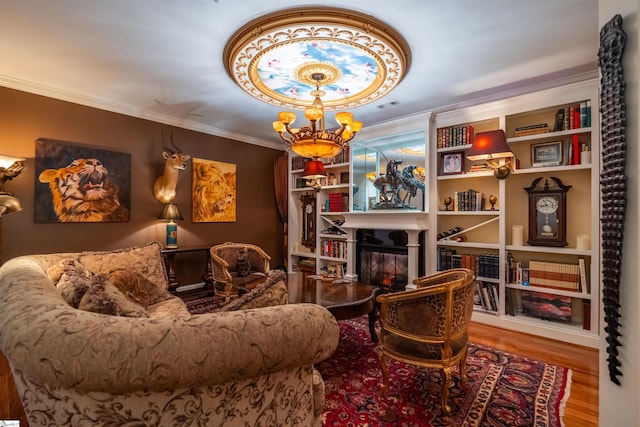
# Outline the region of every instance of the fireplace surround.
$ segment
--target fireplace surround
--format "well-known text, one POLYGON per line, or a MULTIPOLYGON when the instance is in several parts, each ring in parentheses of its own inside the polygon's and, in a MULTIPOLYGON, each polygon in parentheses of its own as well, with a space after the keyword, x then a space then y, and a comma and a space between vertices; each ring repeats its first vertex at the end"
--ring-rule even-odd
MULTIPOLYGON (((383 267, 382 273, 370 271, 363 273, 360 257, 360 251, 377 252, 377 257, 383 257, 383 263, 402 261, 401 268, 394 267, 393 273, 388 266, 387 274, 401 277, 395 278, 392 282, 403 286, 408 284, 425 272, 426 242, 428 231, 427 223, 429 215, 420 211, 382 211, 362 213, 344 213, 345 223, 340 227, 347 231, 348 258, 346 278, 363 281, 372 277, 386 274, 383 267), (398 257, 405 254, 407 257, 398 257), (358 241, 360 235, 362 242, 358 241)), ((383 279, 389 281, 389 276, 383 279)))

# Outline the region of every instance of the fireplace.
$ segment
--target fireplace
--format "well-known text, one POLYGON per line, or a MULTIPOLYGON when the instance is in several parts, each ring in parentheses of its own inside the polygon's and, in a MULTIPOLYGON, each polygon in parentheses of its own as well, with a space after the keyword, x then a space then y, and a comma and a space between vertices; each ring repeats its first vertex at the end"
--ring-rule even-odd
MULTIPOLYGON (((360 281, 378 286, 388 291, 404 290, 409 281, 408 234, 404 230, 358 229, 356 234, 357 240, 356 272, 360 281)), ((419 256, 419 275, 424 274, 424 243, 424 231, 419 234, 420 245, 419 256)))

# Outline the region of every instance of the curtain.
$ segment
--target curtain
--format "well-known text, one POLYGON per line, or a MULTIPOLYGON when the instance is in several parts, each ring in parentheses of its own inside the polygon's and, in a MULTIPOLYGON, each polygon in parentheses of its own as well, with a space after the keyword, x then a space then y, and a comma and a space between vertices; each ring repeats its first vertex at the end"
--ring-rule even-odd
POLYGON ((284 243, 285 265, 286 263, 288 248, 288 159, 287 155, 274 158, 274 183, 276 204, 280 218, 283 223, 284 243))

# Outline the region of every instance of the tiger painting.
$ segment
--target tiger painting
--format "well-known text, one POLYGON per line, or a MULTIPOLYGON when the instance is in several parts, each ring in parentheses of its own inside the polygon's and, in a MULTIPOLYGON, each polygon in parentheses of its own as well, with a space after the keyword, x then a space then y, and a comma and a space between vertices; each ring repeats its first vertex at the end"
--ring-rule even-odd
POLYGON ((121 205, 118 195, 119 191, 118 183, 111 176, 100 160, 93 158, 79 158, 72 161, 68 166, 57 169, 46 169, 39 174, 39 182, 48 184, 51 191, 54 210, 59 222, 120 222, 129 220, 129 212, 127 208, 121 205))

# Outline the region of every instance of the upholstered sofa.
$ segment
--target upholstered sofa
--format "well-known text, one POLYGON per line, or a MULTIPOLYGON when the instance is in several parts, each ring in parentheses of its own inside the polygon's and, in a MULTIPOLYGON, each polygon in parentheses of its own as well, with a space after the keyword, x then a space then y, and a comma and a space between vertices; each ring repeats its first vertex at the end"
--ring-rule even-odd
MULTIPOLYGON (((121 426, 216 426, 287 425, 306 426, 319 425, 324 401, 324 382, 313 366, 333 354, 338 342, 339 330, 334 317, 322 307, 311 304, 290 304, 251 308, 270 294, 259 289, 251 295, 252 302, 245 307, 235 301, 233 308, 205 314, 190 314, 182 300, 168 293, 166 275, 158 243, 144 246, 117 251, 20 256, 10 260, 0 267, 0 349, 9 361, 19 393, 31 426, 121 426), (114 286, 121 278, 113 271, 134 273, 138 280, 133 287, 114 286), (82 296, 76 291, 86 287, 82 296)), ((283 282, 270 289, 280 289, 277 299, 282 300, 283 282)))

